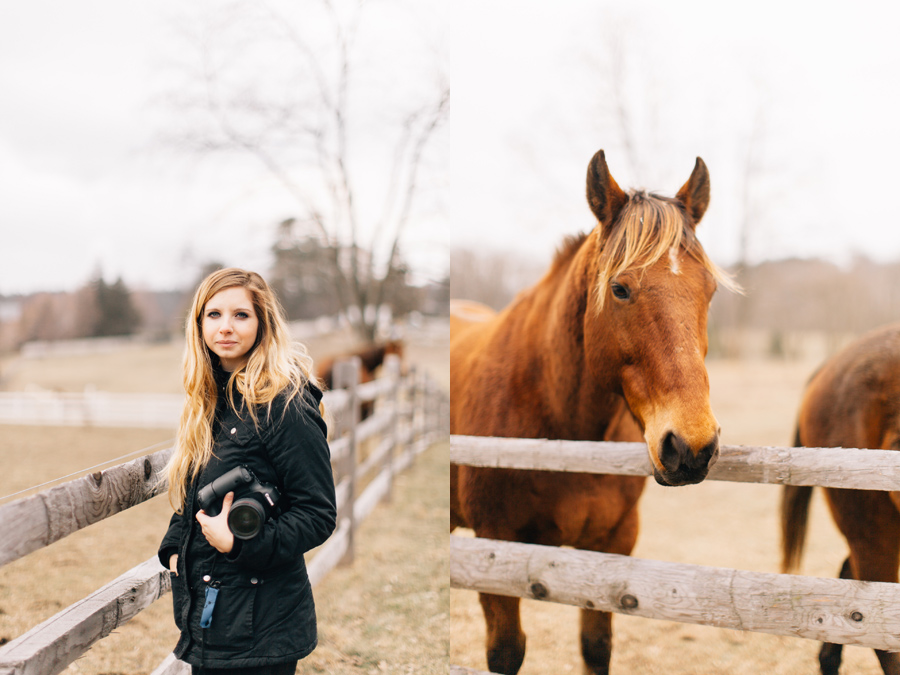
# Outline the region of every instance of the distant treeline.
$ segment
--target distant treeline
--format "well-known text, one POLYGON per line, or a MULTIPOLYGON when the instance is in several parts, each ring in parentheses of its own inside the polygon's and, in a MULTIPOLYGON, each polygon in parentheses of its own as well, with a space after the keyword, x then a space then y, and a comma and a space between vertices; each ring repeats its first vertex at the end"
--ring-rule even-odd
MULTIPOLYGON (((195 283, 191 288, 161 292, 129 289, 121 279, 109 284, 99 276, 75 292, 44 292, 23 296, 0 296, 0 352, 14 350, 26 342, 64 340, 110 336, 141 335, 153 339, 166 339, 182 331, 184 316, 188 308, 195 283)), ((323 251, 313 245, 302 248, 279 251, 273 269, 268 271, 268 278, 275 289, 290 321, 337 315, 343 311, 332 286, 328 282, 327 269, 321 263, 323 251)), ((383 304, 389 306, 394 317, 401 317, 415 311, 428 315, 447 314, 449 298, 449 279, 414 286, 407 268, 400 266, 396 278, 392 279, 383 304)), ((196 283, 207 274, 223 265, 211 262, 202 269, 196 283)))

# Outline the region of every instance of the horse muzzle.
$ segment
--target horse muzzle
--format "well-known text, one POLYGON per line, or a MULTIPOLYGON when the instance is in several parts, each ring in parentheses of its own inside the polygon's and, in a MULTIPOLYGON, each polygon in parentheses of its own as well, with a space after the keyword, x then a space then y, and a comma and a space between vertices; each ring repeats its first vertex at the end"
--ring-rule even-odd
POLYGON ((719 438, 717 433, 712 440, 696 451, 676 433, 670 432, 664 436, 658 452, 658 460, 662 466, 662 470, 653 462, 653 476, 660 485, 669 486, 678 486, 699 483, 705 479, 710 469, 718 459, 719 453, 719 438))

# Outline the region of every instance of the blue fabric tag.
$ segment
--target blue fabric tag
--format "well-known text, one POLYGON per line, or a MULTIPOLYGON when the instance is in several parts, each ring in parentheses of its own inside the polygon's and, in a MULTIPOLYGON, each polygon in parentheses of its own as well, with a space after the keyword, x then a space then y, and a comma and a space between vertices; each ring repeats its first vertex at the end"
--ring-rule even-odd
POLYGON ((219 589, 208 586, 205 595, 205 602, 201 617, 200 627, 207 628, 211 625, 212 616, 219 589))

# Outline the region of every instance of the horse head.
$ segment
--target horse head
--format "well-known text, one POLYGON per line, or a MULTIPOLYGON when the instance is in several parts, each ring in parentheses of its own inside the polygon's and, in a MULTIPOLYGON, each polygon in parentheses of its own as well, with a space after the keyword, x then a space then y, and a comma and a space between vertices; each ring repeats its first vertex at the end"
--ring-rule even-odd
POLYGON ((708 377, 704 361, 707 351, 707 311, 718 282, 734 285, 707 257, 694 233, 709 204, 709 174, 705 163, 698 157, 691 176, 673 199, 642 192, 624 193, 611 176, 602 149, 593 157, 587 173, 587 199, 599 223, 588 238, 593 257, 585 323, 585 358, 595 378, 623 396, 645 436, 656 481, 663 485, 681 485, 701 482, 718 457, 720 428, 710 406, 708 377))

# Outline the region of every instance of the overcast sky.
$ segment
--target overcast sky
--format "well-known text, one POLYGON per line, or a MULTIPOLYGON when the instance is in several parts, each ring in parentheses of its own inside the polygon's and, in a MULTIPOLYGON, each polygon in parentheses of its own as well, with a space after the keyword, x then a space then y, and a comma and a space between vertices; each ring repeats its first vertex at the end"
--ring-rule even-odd
POLYGON ((728 264, 737 260, 740 224, 749 222, 747 253, 750 259, 822 256, 842 262, 858 253, 884 260, 900 258, 900 219, 890 206, 900 186, 898 111, 900 107, 900 43, 895 36, 899 8, 883 2, 817 3, 786 0, 731 3, 695 0, 663 1, 530 3, 464 0, 454 3, 453 57, 453 216, 455 245, 505 246, 540 259, 549 257, 564 234, 593 226, 583 195, 586 164, 595 151, 604 147, 611 172, 622 187, 641 187, 673 195, 690 174, 696 156, 702 156, 711 172, 712 205, 698 232, 717 263, 728 264), (615 110, 623 104, 637 161, 631 162, 615 110))
MULTIPOLYGON (((176 152, 161 140, 182 129, 186 116, 170 100, 204 96, 202 89, 191 90, 190 70, 198 70, 198 40, 190 38, 198 26, 225 22, 227 8, 242 3, 115 0, 38 0, 4 8, 0 21, 0 294, 76 288, 100 271, 110 282, 120 276, 134 287, 171 288, 193 282, 202 264, 215 261, 266 272, 278 222, 299 213, 291 196, 254 157, 202 156, 176 152)), ((409 89, 445 62, 440 3, 398 1, 372 4, 359 31, 351 129, 377 128, 385 108, 382 99, 402 85, 409 89), (406 63, 399 72, 371 72, 392 58, 406 63), (392 91, 386 85, 373 92, 381 77, 395 80, 392 91)), ((408 229, 404 253, 416 264, 422 278, 440 277, 448 269, 445 216, 447 179, 440 179, 441 139, 437 137, 425 162, 420 207, 408 229)), ((363 221, 370 214, 366 193, 385 178, 384 161, 370 155, 372 143, 359 132, 351 141, 352 170, 367 178, 356 181, 363 221)), ((302 12, 292 20, 297 31, 314 39, 327 34, 328 26, 314 25, 322 3, 275 2, 271 6, 302 12)), ((225 28, 234 42, 251 38, 251 28, 240 22, 225 28)), ((242 45, 257 64, 268 58, 259 47, 242 45)), ((261 83, 278 65, 267 64, 256 79, 261 83)), ((246 69, 243 52, 231 62, 246 69)), ((354 3, 338 0, 344 9, 354 3)))
MULTIPOLYGON (((673 195, 687 178, 699 154, 711 168, 712 204, 699 233, 708 250, 723 265, 737 260, 740 224, 748 221, 750 259, 818 255, 844 261, 857 252, 883 260, 900 258, 900 225, 890 203, 899 185, 900 42, 894 36, 899 10, 883 2, 857 2, 850 6, 767 0, 746 4, 695 0, 591 1, 437 0, 427 3, 398 0, 393 5, 416 15, 406 22, 389 13, 368 33, 370 49, 378 41, 384 50, 412 41, 424 50, 386 74, 397 84, 420 77, 422 62, 447 62, 452 94, 450 121, 430 158, 431 179, 407 247, 423 275, 436 277, 446 270, 450 246, 482 246, 547 259, 565 234, 593 226, 584 199, 584 174, 591 155, 604 147, 613 175, 623 187, 642 187, 673 195), (625 119, 632 150, 626 148, 625 119)), ((100 269, 110 281, 121 275, 130 285, 168 288, 192 282, 199 266, 211 259, 265 271, 276 223, 296 213, 296 205, 259 164, 178 155, 159 148, 159 138, 179 123, 178 114, 164 99, 183 75, 177 64, 190 59, 179 25, 185 2, 124 0, 34 1, 6 6, 0 25, 0 294, 79 287, 100 269)), ((385 171, 366 159, 365 140, 356 158, 373 185, 385 171)), ((362 87, 376 102, 380 90, 362 87)))

